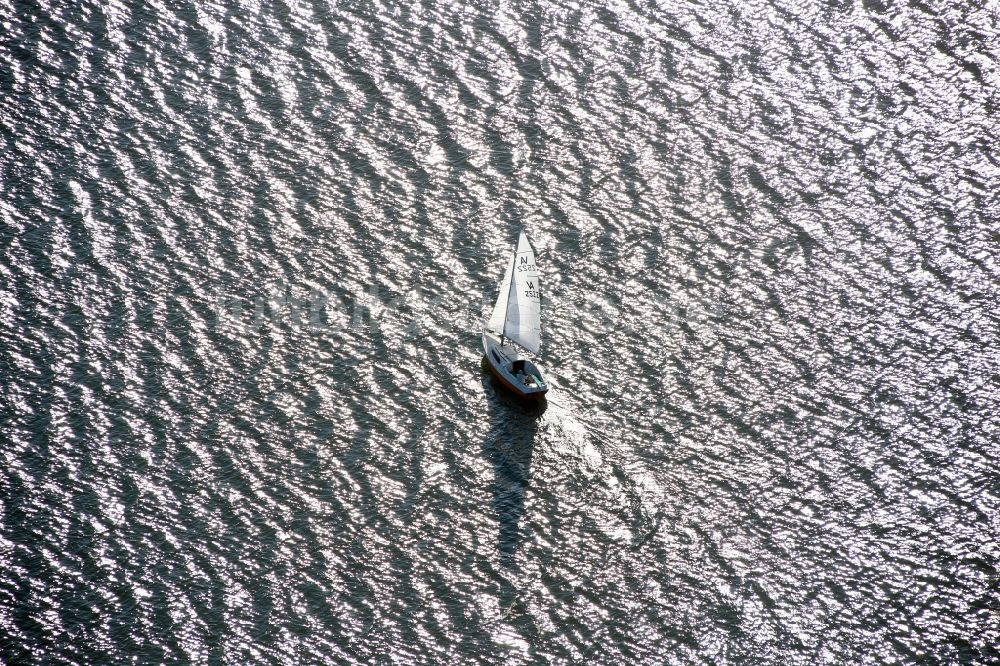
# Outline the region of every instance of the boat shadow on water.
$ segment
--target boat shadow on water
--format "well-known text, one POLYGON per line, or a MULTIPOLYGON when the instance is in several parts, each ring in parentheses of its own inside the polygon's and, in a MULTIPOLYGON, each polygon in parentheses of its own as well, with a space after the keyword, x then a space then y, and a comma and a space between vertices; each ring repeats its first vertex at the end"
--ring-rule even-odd
POLYGON ((491 426, 483 447, 486 456, 493 466, 494 476, 492 491, 492 502, 499 524, 498 546, 501 566, 513 568, 521 535, 520 522, 524 512, 526 494, 531 478, 530 468, 538 422, 547 407, 546 399, 527 400, 519 398, 502 385, 491 372, 484 357, 481 367, 481 377, 490 411, 491 426))

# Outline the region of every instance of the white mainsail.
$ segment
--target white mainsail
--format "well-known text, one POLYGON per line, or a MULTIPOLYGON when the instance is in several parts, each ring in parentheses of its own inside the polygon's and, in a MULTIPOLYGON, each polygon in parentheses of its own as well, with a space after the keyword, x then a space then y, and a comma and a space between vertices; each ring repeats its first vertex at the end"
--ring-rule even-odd
POLYGON ((534 253, 523 230, 519 236, 517 246, 501 285, 499 297, 488 325, 489 329, 503 335, 534 353, 539 353, 541 340, 540 319, 540 281, 534 253))

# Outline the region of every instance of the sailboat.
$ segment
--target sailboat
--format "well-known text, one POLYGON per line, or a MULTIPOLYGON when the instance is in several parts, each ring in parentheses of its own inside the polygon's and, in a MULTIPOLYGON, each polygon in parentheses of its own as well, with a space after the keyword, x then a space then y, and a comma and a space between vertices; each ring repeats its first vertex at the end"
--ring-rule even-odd
POLYGON ((532 399, 541 398, 549 388, 539 368, 519 353, 518 346, 536 355, 540 352, 541 339, 540 316, 540 282, 533 249, 522 229, 502 281, 497 301, 482 334, 482 338, 485 356, 491 370, 501 383, 520 397, 532 399))

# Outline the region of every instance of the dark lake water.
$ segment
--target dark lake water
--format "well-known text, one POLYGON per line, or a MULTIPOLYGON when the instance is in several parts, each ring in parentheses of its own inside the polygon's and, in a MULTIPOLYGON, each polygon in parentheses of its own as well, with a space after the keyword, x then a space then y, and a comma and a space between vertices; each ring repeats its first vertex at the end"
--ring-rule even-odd
POLYGON ((1000 657, 1000 144, 1000 9, 992 2, 468 2, 0 2, 0 663, 451 663, 766 664, 995 663, 1000 657), (479 332, 519 228, 531 235, 543 276, 543 365, 553 386, 544 406, 515 403, 482 369, 479 332))

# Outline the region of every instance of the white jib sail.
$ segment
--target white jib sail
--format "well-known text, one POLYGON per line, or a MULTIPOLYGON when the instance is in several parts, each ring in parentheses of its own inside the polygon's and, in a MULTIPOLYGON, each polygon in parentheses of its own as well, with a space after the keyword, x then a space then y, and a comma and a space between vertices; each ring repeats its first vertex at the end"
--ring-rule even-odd
POLYGON ((506 319, 514 264, 517 255, 515 251, 507 265, 500 288, 499 295, 491 316, 487 324, 487 328, 492 332, 499 335, 504 333, 506 319))
MULTIPOLYGON (((540 350, 541 335, 540 322, 540 295, 541 291, 539 274, 535 261, 535 255, 523 230, 520 234, 515 254, 506 307, 506 324, 503 331, 506 336, 537 355, 540 350)), ((500 301, 504 298, 504 291, 502 287, 500 301)))

